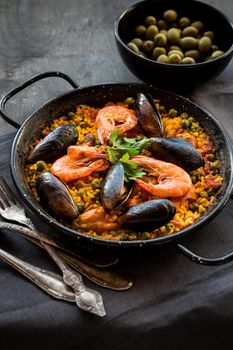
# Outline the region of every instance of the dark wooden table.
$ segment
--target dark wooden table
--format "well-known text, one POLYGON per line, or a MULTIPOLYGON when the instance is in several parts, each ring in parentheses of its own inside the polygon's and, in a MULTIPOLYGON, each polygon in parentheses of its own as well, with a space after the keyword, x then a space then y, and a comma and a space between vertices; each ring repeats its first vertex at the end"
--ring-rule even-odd
MULTIPOLYGON (((0 349, 90 349, 171 349, 231 349, 233 342, 232 328, 233 316, 233 275, 231 263, 217 267, 204 267, 191 262, 174 250, 171 245, 136 253, 123 254, 125 265, 119 267, 119 271, 127 274, 135 281, 132 291, 121 293, 99 289, 103 295, 107 311, 107 318, 99 320, 82 313, 72 305, 55 301, 46 295, 16 273, 6 263, 0 262, 0 349)), ((114 19, 133 1, 127 0, 112 1, 102 0, 0 0, 0 96, 32 76, 47 71, 59 71, 69 74, 81 87, 107 82, 140 82, 126 67, 119 56, 115 44, 113 30, 114 19)), ((233 61, 225 71, 212 81, 192 91, 188 97, 213 114, 222 124, 233 140, 232 106, 233 102, 233 61)), ((186 244, 197 252, 210 257, 218 256, 226 253, 233 249, 232 225, 233 202, 229 203, 209 225, 184 240, 186 244)), ((67 84, 54 78, 39 83, 28 89, 13 99, 8 105, 8 113, 20 123, 37 107, 70 88, 67 84)), ((1 247, 28 261, 57 271, 44 252, 19 238, 4 232, 1 236, 1 247)), ((1 148, 0 173, 10 178, 9 164, 11 144, 16 130, 0 118, 0 140, 1 148)), ((226 13, 228 17, 233 18, 233 0, 204 0, 226 13)))

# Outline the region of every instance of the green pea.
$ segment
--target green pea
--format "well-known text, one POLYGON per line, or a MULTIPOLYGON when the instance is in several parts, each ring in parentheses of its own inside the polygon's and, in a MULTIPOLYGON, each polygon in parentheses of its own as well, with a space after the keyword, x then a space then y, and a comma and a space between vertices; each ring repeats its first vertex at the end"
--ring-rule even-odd
POLYGON ((191 176, 192 183, 195 184, 197 182, 197 178, 194 174, 193 176, 191 176))
POLYGON ((80 128, 86 128, 88 126, 86 122, 83 121, 79 123, 80 128))
POLYGON ((209 154, 207 158, 208 158, 208 160, 212 162, 216 160, 216 158, 215 154, 209 154))
POLYGON ((171 117, 176 117, 178 115, 178 111, 172 108, 168 111, 170 112, 167 114, 171 117))
POLYGON ((173 50, 179 51, 183 53, 181 48, 179 46, 175 45, 171 45, 169 48, 169 53, 172 49, 173 50))
POLYGON ((124 103, 125 103, 130 106, 134 104, 135 102, 134 98, 133 97, 129 97, 125 99, 124 103))
POLYGON ((189 117, 188 119, 190 123, 196 122, 195 121, 195 119, 193 117, 189 117))
POLYGON ((211 49, 213 52, 219 50, 219 47, 216 45, 211 45, 211 49))
POLYGON ((190 125, 190 123, 188 119, 186 119, 182 121, 182 127, 186 129, 189 129, 190 125))
POLYGON ((206 198, 208 197, 208 193, 205 191, 201 191, 199 195, 201 196, 199 197, 206 198))
POLYGON ((210 162, 210 170, 212 171, 213 170, 217 170, 219 166, 219 165, 218 161, 214 161, 216 162, 210 162))
POLYGON ((157 22, 155 17, 153 16, 147 16, 145 19, 145 24, 148 26, 156 24, 156 22, 157 22))
POLYGON ((164 113, 165 112, 165 108, 162 104, 160 107, 159 105, 159 111, 160 113, 164 113))
POLYGON ((207 190, 208 196, 214 196, 215 194, 215 190, 212 188, 207 190))
POLYGON ((188 118, 188 114, 186 112, 182 112, 184 113, 180 113, 182 114, 180 115, 182 119, 184 119, 188 118))
POLYGON ((67 120, 71 120, 72 119, 75 117, 75 113, 73 112, 69 112, 67 116, 67 120))
POLYGON ((198 122, 193 122, 191 126, 191 131, 196 132, 200 130, 200 126, 198 122))
POLYGON ((47 170, 48 170, 47 165, 44 161, 40 160, 36 162, 36 165, 37 171, 41 172, 47 170))

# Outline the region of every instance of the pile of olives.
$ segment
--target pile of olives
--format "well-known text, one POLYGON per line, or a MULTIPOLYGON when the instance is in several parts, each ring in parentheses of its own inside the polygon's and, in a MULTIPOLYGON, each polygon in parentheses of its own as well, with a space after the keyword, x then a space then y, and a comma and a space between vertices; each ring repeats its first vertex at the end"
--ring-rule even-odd
POLYGON ((174 64, 192 64, 210 60, 221 56, 224 52, 214 43, 215 35, 214 31, 206 30, 203 22, 199 20, 192 21, 189 17, 184 16, 179 18, 177 11, 170 9, 163 12, 163 18, 157 20, 155 16, 148 15, 145 19, 144 24, 138 25, 135 29, 135 37, 127 45, 132 51, 144 57, 155 60, 159 62, 174 64))

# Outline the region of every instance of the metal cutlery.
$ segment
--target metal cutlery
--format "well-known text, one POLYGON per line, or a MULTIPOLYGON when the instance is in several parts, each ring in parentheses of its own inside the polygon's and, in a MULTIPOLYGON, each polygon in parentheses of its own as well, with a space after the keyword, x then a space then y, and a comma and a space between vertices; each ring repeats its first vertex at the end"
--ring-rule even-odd
POLYGON ((7 184, 1 176, 0 189, 0 214, 5 218, 11 220, 17 221, 24 224, 30 229, 37 233, 37 236, 48 253, 61 270, 63 275, 63 281, 74 289, 75 295, 75 299, 77 306, 84 310, 95 314, 99 316, 105 316, 105 311, 102 298, 99 292, 89 288, 85 287, 84 283, 82 282, 82 278, 81 274, 70 269, 62 259, 57 251, 46 243, 41 241, 41 236, 39 231, 37 231, 31 220, 27 217, 24 209, 21 205, 16 199, 13 195, 7 184))
POLYGON ((60 275, 38 267, 28 263, 14 256, 0 248, 0 258, 22 274, 31 281, 39 287, 44 291, 53 297, 58 299, 62 299, 71 302, 75 302, 75 295, 73 289, 68 286, 64 282, 60 275))

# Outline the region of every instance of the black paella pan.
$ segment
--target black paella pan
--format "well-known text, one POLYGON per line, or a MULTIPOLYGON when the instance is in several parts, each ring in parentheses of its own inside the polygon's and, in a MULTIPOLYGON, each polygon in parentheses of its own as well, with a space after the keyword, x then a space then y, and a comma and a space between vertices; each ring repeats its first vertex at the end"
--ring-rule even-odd
POLYGON ((133 83, 121 83, 105 84, 81 88, 69 77, 63 73, 55 72, 47 72, 36 76, 27 81, 3 97, 1 101, 0 109, 0 113, 7 122, 19 129, 13 143, 11 155, 11 168, 12 176, 18 192, 25 205, 36 215, 51 227, 57 230, 82 240, 84 242, 90 242, 106 245, 127 247, 138 246, 159 245, 173 241, 180 250, 194 261, 210 265, 215 265, 224 263, 233 260, 233 252, 223 257, 214 259, 207 259, 196 255, 176 241, 185 235, 193 232, 209 222, 216 216, 225 205, 232 195, 233 181, 233 155, 231 141, 225 130, 215 118, 196 104, 187 99, 176 94, 158 89, 150 85, 133 83), (73 110, 79 104, 85 104, 96 107, 102 107, 105 103, 110 101, 115 102, 121 101, 128 97, 134 97, 139 92, 151 94, 154 98, 158 98, 167 108, 174 108, 194 116, 210 136, 222 165, 221 175, 225 179, 218 193, 216 201, 200 219, 189 227, 187 227, 177 233, 163 237, 148 240, 126 241, 117 241, 105 240, 89 236, 66 227, 61 224, 45 211, 34 198, 27 184, 25 172, 25 166, 31 146, 34 142, 34 138, 38 138, 41 134, 41 132, 52 120, 73 110), (70 92, 51 100, 31 114, 21 126, 9 117, 7 115, 5 108, 7 101, 23 89, 37 81, 49 77, 59 77, 64 79, 69 82, 74 89, 70 92))

